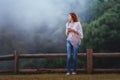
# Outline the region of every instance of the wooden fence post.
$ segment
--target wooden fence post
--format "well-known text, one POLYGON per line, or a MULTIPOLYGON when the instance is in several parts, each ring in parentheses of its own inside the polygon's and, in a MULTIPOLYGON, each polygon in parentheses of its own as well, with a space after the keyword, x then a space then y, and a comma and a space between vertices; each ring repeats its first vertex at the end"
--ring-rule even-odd
POLYGON ((87 73, 90 73, 88 74, 92 73, 93 69, 93 55, 92 57, 93 50, 91 49, 87 49, 87 73))
POLYGON ((19 69, 19 55, 18 51, 15 51, 14 56, 14 73, 18 73, 19 69))

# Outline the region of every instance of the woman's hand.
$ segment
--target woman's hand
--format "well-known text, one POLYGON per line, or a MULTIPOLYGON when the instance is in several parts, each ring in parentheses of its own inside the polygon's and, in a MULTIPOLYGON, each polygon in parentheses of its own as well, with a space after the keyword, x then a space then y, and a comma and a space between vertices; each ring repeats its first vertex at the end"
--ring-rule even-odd
POLYGON ((67 28, 68 30, 68 34, 71 32, 73 32, 78 35, 79 35, 79 33, 73 29, 69 28, 67 28))
POLYGON ((66 29, 67 31, 66 35, 68 36, 71 31, 71 28, 68 28, 66 29))
POLYGON ((68 32, 72 32, 72 29, 71 28, 67 28, 68 30, 68 32))

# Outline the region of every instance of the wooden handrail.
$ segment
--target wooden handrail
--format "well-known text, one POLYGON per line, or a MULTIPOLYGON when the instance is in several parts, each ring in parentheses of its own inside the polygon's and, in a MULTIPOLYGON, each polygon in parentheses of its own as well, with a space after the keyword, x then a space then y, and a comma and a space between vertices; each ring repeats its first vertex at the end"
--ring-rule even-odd
POLYGON ((111 58, 114 57, 112 58, 116 57, 120 58, 120 53, 93 53, 93 55, 92 53, 93 57, 98 58, 111 58))
POLYGON ((15 59, 14 58, 14 55, 12 54, 8 55, 1 55, 0 57, 0 61, 11 60, 15 59))
MULTIPOLYGON (((19 54, 20 58, 55 58, 62 57, 66 57, 68 55, 65 53, 58 53, 60 54, 56 53, 51 54, 45 53, 47 54, 43 54, 39 53, 41 54, 20 54, 20 56, 19 54)), ((86 57, 86 53, 80 53, 79 52, 78 57, 86 57)))

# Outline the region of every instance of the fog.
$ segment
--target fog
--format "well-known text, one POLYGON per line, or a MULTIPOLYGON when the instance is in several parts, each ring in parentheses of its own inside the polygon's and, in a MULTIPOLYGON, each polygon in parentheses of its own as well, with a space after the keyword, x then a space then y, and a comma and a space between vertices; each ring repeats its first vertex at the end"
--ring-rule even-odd
POLYGON ((67 21, 68 14, 71 12, 75 12, 79 15, 80 19, 81 17, 86 15, 85 12, 88 7, 89 6, 85 6, 89 3, 90 0, 0 0, 0 41, 2 41, 0 45, 7 45, 7 48, 6 46, 1 47, 1 49, 5 49, 7 51, 5 52, 10 51, 17 50, 25 52, 64 52, 65 50, 65 38, 66 40, 65 31, 65 25, 67 21), (10 45, 6 43, 11 43, 10 45))

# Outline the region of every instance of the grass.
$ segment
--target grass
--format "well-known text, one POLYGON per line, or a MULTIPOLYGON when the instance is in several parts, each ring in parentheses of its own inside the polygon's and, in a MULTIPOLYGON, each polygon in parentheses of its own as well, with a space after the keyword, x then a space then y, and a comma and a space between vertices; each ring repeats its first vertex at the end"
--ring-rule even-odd
POLYGON ((72 75, 68 76, 64 74, 28 74, 14 75, 0 75, 0 80, 120 80, 120 74, 116 73, 118 74, 113 73, 115 74, 84 74, 72 75))

